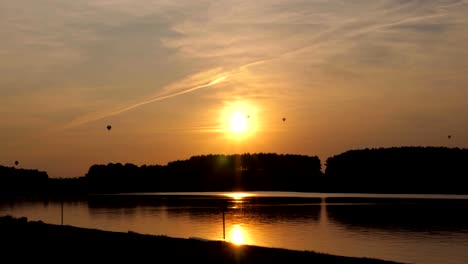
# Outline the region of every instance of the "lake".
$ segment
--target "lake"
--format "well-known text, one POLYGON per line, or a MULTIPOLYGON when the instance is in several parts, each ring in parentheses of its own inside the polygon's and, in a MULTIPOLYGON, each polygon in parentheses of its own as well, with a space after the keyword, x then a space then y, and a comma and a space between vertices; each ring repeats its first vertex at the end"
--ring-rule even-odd
POLYGON ((158 193, 103 195, 91 195, 86 199, 69 199, 65 200, 28 198, 0 200, 0 215, 9 215, 61 225, 63 207, 63 224, 114 231, 132 231, 140 233, 186 238, 192 237, 216 240, 225 240, 235 243, 313 251, 347 256, 368 257, 411 263, 468 263, 468 195, 417 195, 351 194, 272 192, 224 193, 216 192, 207 193, 158 193))

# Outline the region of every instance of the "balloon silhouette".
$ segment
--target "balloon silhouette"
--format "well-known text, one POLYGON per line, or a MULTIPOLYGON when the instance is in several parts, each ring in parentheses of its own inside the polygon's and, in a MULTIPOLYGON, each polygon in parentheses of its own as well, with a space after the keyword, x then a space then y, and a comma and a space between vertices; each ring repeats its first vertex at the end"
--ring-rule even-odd
POLYGON ((448 139, 451 139, 452 136, 450 135, 448 135, 448 139))
POLYGON ((112 126, 108 125, 107 128, 107 130, 111 130, 112 126))
POLYGON ((14 162, 16 166, 20 163, 17 161, 14 162))
POLYGON ((283 122, 286 121, 286 118, 282 117, 284 118, 282 118, 283 122))

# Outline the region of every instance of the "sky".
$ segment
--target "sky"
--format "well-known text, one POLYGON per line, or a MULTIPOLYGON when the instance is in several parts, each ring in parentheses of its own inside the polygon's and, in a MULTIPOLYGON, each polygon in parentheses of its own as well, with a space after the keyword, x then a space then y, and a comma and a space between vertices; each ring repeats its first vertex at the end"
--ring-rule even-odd
POLYGON ((13 166, 16 159, 19 168, 46 170, 50 177, 75 177, 85 175, 91 165, 113 163, 160 164, 206 154, 271 153, 319 156, 324 166, 327 158, 351 149, 408 146, 425 146, 468 147, 468 0, 462 0, 188 0, 77 0, 0 0, 0 165, 13 166))

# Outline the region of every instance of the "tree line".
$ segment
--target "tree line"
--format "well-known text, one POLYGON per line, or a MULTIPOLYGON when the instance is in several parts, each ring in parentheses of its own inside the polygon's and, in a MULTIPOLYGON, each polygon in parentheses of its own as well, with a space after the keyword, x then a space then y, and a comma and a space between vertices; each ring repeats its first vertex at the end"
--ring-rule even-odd
POLYGON ((0 166, 0 194, 44 194, 48 187, 48 181, 49 179, 47 173, 43 171, 23 169, 19 169, 12 167, 0 166))
POLYGON ((468 193, 468 149, 437 147, 394 147, 388 148, 353 150, 331 157, 327 159, 325 174, 330 183, 335 191, 342 192, 354 191, 352 192, 399 193, 468 193))
POLYGON ((468 193, 468 149, 437 147, 395 147, 393 148, 383 148, 352 150, 330 157, 326 161, 326 168, 323 174, 321 160, 316 156, 267 153, 226 155, 206 155, 194 156, 186 160, 171 161, 166 165, 147 165, 137 166, 133 164, 110 163, 106 165, 92 165, 86 175, 77 178, 65 179, 49 178, 46 172, 11 168, 0 166, 0 193, 5 194, 41 193, 54 194, 78 194, 101 193, 193 191, 282 191, 392 193, 468 193))

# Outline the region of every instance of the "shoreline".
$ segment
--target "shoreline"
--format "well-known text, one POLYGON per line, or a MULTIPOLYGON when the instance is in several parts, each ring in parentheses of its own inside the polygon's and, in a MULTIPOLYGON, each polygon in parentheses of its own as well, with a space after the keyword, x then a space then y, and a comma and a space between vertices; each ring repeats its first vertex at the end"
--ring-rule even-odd
POLYGON ((338 256, 310 251, 301 251, 277 248, 272 248, 249 245, 236 245, 229 242, 200 239, 195 237, 189 238, 176 238, 159 235, 149 235, 128 231, 127 233, 84 228, 65 225, 64 226, 44 223, 40 221, 28 221, 26 217, 18 218, 3 215, 0 219, 0 238, 6 258, 15 257, 20 259, 25 256, 8 249, 22 250, 26 252, 40 252, 36 255, 36 260, 57 261, 64 260, 62 256, 73 256, 73 260, 81 260, 86 261, 103 258, 107 261, 118 261, 123 259, 140 260, 154 259, 166 262, 219 263, 352 263, 374 264, 383 263, 398 263, 378 259, 338 256))

